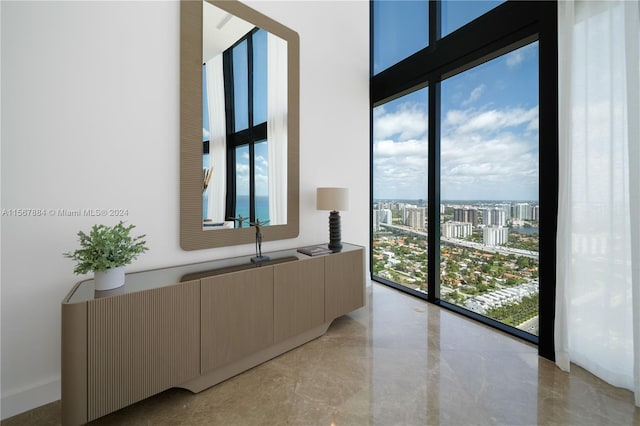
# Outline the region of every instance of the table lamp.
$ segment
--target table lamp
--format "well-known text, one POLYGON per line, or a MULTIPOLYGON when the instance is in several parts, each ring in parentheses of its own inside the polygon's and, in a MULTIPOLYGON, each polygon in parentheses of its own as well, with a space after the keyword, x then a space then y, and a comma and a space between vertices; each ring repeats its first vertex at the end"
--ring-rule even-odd
POLYGON ((321 210, 330 211, 329 220, 329 234, 330 238, 328 248, 337 253, 342 250, 341 235, 341 228, 339 211, 347 211, 349 206, 348 198, 349 192, 348 188, 325 187, 321 187, 317 189, 317 210, 321 210))

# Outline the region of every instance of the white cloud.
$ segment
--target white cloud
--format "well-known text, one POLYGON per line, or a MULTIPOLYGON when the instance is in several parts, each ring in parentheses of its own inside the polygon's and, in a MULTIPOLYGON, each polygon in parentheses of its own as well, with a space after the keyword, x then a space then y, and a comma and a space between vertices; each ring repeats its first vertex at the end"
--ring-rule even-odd
POLYGON ((530 109, 514 108, 483 110, 468 109, 466 110, 449 110, 445 116, 443 133, 452 132, 460 134, 490 133, 525 124, 531 129, 537 131, 538 108, 537 106, 530 109))
POLYGON ((506 65, 511 69, 517 68, 521 64, 526 60, 537 54, 537 42, 535 42, 530 44, 509 53, 505 55, 506 59, 506 65))
POLYGON ((538 107, 527 109, 515 108, 494 109, 487 111, 471 110, 455 110, 448 113, 442 130, 441 149, 441 187, 443 199, 538 199, 538 107))
MULTIPOLYGON (((443 199, 538 199, 538 107, 528 109, 519 108, 467 109, 450 110, 446 113, 441 130, 441 187, 443 199)), ((427 157, 426 114, 414 108, 400 108, 397 112, 387 113, 382 109, 377 110, 375 115, 374 168, 374 198, 427 198, 427 157), (417 129, 421 129, 421 137, 403 139, 402 136, 419 133, 417 129), (418 120, 423 123, 410 123, 410 120, 418 120)), ((474 90, 468 99, 482 94, 482 89, 474 90)))
POLYGON ((484 91, 486 85, 482 84, 473 89, 468 98, 460 103, 464 106, 466 106, 478 100, 484 91))
POLYGON ((256 169, 264 170, 266 174, 266 170, 268 170, 268 160, 265 156, 261 155, 256 155, 255 158, 254 162, 256 169))
POLYGON ((374 168, 373 175, 376 192, 375 196, 379 198, 426 198, 427 184, 427 139, 413 140, 401 142, 395 142, 391 140, 378 141, 374 143, 374 168))
POLYGON ((428 118, 426 112, 422 106, 415 104, 402 104, 395 113, 387 113, 384 106, 378 107, 374 110, 374 139, 379 140, 388 139, 395 135, 395 140, 402 141, 424 137, 428 129, 428 118))
POLYGON ((391 140, 387 140, 375 142, 374 147, 374 152, 377 158, 392 157, 397 158, 395 157, 420 156, 426 156, 427 144, 426 138, 421 140, 412 140, 401 142, 395 142, 391 140))
POLYGON ((236 163, 236 177, 237 181, 242 182, 248 182, 249 172, 249 165, 245 164, 236 163))
POLYGON ((374 111, 374 158, 373 171, 374 187, 376 192, 375 197, 384 198, 415 198, 417 193, 420 198, 426 198, 427 189, 426 185, 427 173, 427 141, 428 117, 424 105, 409 103, 401 104, 394 112, 387 112, 384 106, 377 107, 374 111))
POLYGON ((523 52, 519 50, 516 50, 506 55, 506 63, 509 68, 514 68, 524 61, 525 57, 523 52))

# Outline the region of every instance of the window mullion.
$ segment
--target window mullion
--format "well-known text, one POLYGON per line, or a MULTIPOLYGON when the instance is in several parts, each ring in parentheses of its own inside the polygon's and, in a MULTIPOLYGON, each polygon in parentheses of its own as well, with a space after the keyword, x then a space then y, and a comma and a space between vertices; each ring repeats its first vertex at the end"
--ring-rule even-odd
POLYGON ((248 74, 247 79, 248 85, 247 89, 248 99, 248 128, 252 128, 254 126, 253 111, 253 32, 247 38, 247 60, 248 74))
POLYGON ((253 60, 253 38, 254 30, 247 38, 247 54, 248 76, 248 85, 247 89, 248 97, 248 128, 250 136, 249 147, 249 190, 250 220, 254 223, 256 219, 255 204, 255 146, 254 117, 254 104, 253 67, 254 67, 253 60))
POLYGON ((440 39, 441 35, 441 0, 430 0, 429 5, 429 46, 435 46, 436 42, 440 39))
POLYGON ((236 216, 236 196, 235 192, 236 176, 236 166, 235 149, 231 144, 235 120, 234 111, 234 84, 233 73, 233 50, 229 49, 223 53, 223 77, 225 102, 226 146, 226 162, 227 166, 226 173, 226 203, 225 220, 236 216))
MULTIPOLYGON (((431 78, 429 86, 428 105, 428 193, 427 220, 427 265, 428 269, 427 299, 432 302, 438 301, 440 297, 440 254, 439 245, 440 229, 439 225, 440 221, 440 131, 440 83, 431 78)), ((441 0, 429 0, 429 49, 433 50, 438 43, 441 33, 441 0)))
POLYGON ((428 109, 428 219, 427 255, 428 263, 428 300, 434 302, 440 300, 440 252, 439 248, 440 232, 440 154, 440 82, 432 82, 429 86, 428 109))
POLYGON ((255 144, 253 140, 249 145, 249 194, 250 216, 250 221, 255 223, 256 219, 255 193, 255 144))

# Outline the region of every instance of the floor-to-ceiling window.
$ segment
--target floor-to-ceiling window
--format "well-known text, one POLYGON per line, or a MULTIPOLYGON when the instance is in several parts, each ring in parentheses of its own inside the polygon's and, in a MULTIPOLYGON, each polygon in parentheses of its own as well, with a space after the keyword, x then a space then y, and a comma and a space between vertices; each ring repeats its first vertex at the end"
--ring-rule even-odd
POLYGON ((541 354, 552 358, 553 304, 555 285, 555 220, 557 208, 557 41, 555 22, 555 2, 445 1, 372 1, 372 235, 371 266, 374 279, 455 310, 541 345, 541 354))
MULTIPOLYGON (((267 31, 255 28, 225 52, 225 89, 227 108, 227 162, 230 166, 227 171, 227 217, 240 217, 254 221, 269 222, 267 130, 267 31)), ((240 221, 239 226, 249 226, 249 223, 240 221)))
POLYGON ((428 143, 427 130, 428 88, 424 88, 375 107, 373 111, 373 184, 374 192, 373 215, 373 271, 374 275, 412 290, 427 293, 427 224, 426 219, 428 143))
POLYGON ((534 42, 442 81, 441 90, 440 145, 441 149, 440 176, 441 209, 440 218, 440 271, 441 299, 537 336, 538 300, 539 177, 538 98, 538 44, 534 42))

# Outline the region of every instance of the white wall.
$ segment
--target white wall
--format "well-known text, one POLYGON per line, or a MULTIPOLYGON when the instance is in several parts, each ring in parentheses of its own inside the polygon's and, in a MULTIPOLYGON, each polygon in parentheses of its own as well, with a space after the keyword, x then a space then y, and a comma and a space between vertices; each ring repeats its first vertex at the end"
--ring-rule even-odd
MULTIPOLYGON (((125 219, 146 234, 150 249, 127 270, 132 271, 252 253, 253 245, 189 252, 179 247, 179 4, 173 1, 111 2, 1 2, 1 190, 1 208, 75 209, 120 208, 129 210, 125 219)), ((248 4, 299 32, 301 41, 301 227, 298 239, 263 243, 266 251, 323 242, 328 236, 328 213, 315 211, 316 186, 346 186, 351 188, 351 209, 343 214, 343 240, 368 246, 369 190, 368 1, 335 2, 317 1, 295 2, 257 1, 248 4)), ((73 262, 60 254, 76 247, 76 232, 97 223, 115 223, 119 217, 14 217, 4 215, 1 222, 1 419, 60 398, 60 303, 78 277, 72 274, 73 262)))

